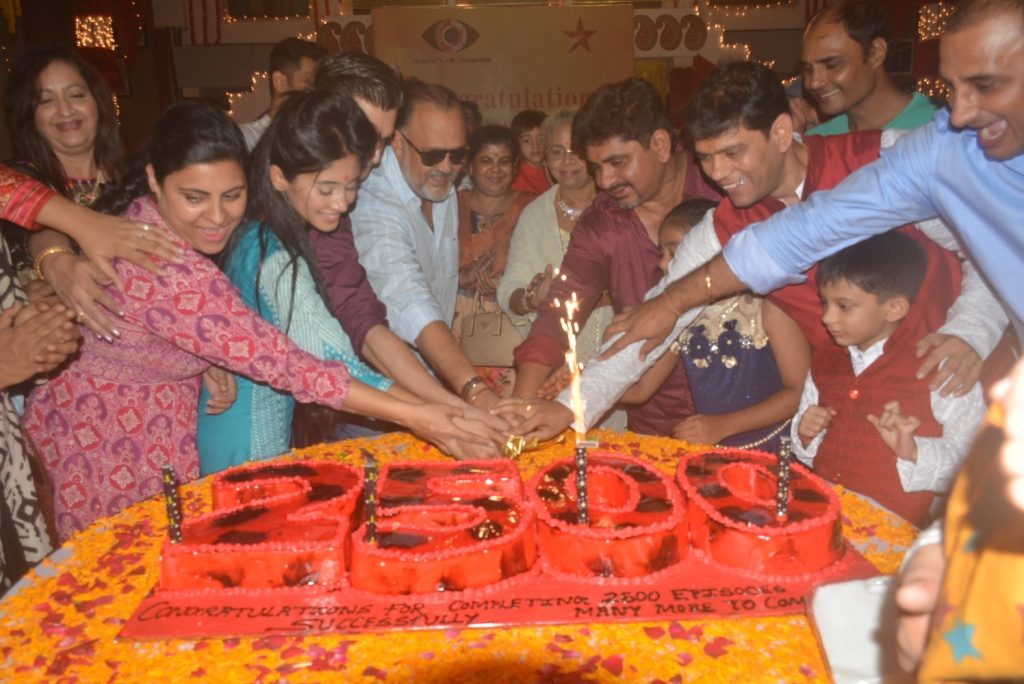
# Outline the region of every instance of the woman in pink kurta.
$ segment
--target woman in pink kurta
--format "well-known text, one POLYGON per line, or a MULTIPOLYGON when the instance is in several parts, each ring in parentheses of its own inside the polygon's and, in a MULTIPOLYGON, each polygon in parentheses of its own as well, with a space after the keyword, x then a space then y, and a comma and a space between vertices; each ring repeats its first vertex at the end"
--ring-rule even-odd
POLYGON ((117 339, 110 343, 86 334, 78 359, 51 381, 31 392, 24 424, 40 452, 53 483, 57 531, 62 542, 75 531, 161 490, 160 466, 170 463, 182 481, 198 476, 198 455, 195 443, 200 376, 212 363, 292 394, 301 402, 313 402, 401 423, 436 442, 474 438, 452 424, 462 414, 447 406, 403 402, 352 380, 344 363, 321 360, 302 351, 286 335, 245 306, 235 286, 204 256, 219 253, 245 212, 244 142, 235 124, 221 111, 210 105, 187 101, 173 105, 155 125, 146 173, 129 176, 100 201, 120 210, 125 198, 136 197, 124 215, 152 226, 152 232, 168 236, 185 253, 182 262, 165 266, 166 274, 160 277, 124 261, 115 262, 124 290, 106 289, 123 313, 117 339))
MULTIPOLYGON (((318 360, 302 351, 278 330, 244 305, 234 285, 205 256, 187 248, 184 263, 167 267, 168 274, 161 278, 121 260, 115 265, 124 283, 124 292, 111 292, 125 314, 119 326, 121 337, 112 344, 86 333, 78 360, 29 397, 25 423, 53 480, 56 521, 61 541, 93 521, 161 491, 160 465, 170 463, 183 481, 198 477, 198 455, 195 443, 200 375, 213 363, 294 394, 298 401, 320 403, 340 410, 350 382, 345 364, 318 360)), ((151 197, 136 200, 125 215, 171 234, 151 197)))

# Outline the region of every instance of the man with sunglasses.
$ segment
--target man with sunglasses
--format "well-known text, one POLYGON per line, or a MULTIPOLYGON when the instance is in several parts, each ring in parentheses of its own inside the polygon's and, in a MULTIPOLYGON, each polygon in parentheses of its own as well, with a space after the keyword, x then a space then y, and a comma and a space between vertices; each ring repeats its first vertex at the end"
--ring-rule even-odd
MULTIPOLYGON (((572 148, 584 154, 600 192, 574 228, 559 274, 553 283, 526 340, 515 351, 517 378, 514 396, 527 399, 535 397, 552 371, 563 366, 567 341, 559 320, 566 313, 553 305, 576 294, 582 304, 576 318, 581 328, 606 291, 616 311, 643 302, 644 294, 662 278, 658 228, 668 212, 685 199, 700 197, 718 200, 720 195, 706 183, 691 156, 679 145, 661 96, 647 81, 635 78, 602 86, 589 97, 572 122, 572 148)), ((649 402, 627 411, 629 429, 650 434, 671 434, 677 422, 695 412, 681 362, 649 402)))
POLYGON ((445 86, 409 79, 404 82, 404 101, 397 116, 394 138, 382 156, 381 165, 372 172, 362 186, 358 203, 352 213, 355 241, 360 260, 379 299, 386 305, 389 325, 402 340, 414 347, 438 376, 474 406, 488 410, 499 399, 483 382, 451 332, 458 286, 458 213, 454 182, 467 155, 465 114, 457 95, 445 86))

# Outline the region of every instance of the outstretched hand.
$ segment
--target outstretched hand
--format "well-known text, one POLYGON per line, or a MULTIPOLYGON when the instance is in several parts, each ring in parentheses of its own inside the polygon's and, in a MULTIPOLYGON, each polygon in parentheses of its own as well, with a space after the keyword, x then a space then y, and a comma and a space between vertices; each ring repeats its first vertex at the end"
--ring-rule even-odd
POLYGON ((566 364, 555 369, 547 378, 538 390, 537 395, 540 398, 546 400, 554 400, 563 390, 569 386, 571 379, 571 372, 566 364))
POLYGON ((674 437, 693 444, 700 444, 715 445, 721 441, 730 434, 729 429, 720 416, 708 414, 696 414, 687 417, 676 425, 673 432, 674 437))
POLYGON ((929 333, 917 342, 916 353, 918 358, 926 357, 917 373, 917 379, 926 378, 935 368, 939 368, 929 386, 932 391, 938 390, 941 396, 953 395, 959 397, 967 394, 980 377, 982 369, 982 358, 968 343, 959 337, 938 333, 929 333))
POLYGON ((554 438, 566 430, 573 423, 573 415, 570 410, 558 402, 539 399, 526 400, 520 399, 506 399, 499 403, 493 411, 507 418, 513 425, 516 433, 528 440, 533 439, 544 441, 554 438))
POLYGON ((55 254, 44 261, 41 268, 46 279, 62 302, 77 315, 77 320, 96 335, 110 341, 120 334, 109 314, 124 315, 117 303, 104 289, 112 283, 109 277, 91 260, 71 254, 55 254))
POLYGON ((500 453, 502 435, 481 422, 466 419, 462 409, 447 405, 430 403, 432 404, 411 404, 405 414, 404 424, 415 434, 424 440, 429 441, 448 454, 464 454, 469 447, 491 448, 500 453))
POLYGON ((919 665, 929 633, 932 613, 936 605, 945 566, 943 551, 941 544, 928 544, 918 549, 901 573, 895 599, 899 612, 896 631, 898 663, 906 671, 913 671, 919 665))
POLYGON ((73 236, 82 250, 105 276, 120 289, 124 286, 112 264, 116 258, 125 259, 157 275, 164 275, 163 259, 177 263, 181 261, 182 251, 167 234, 148 225, 134 222, 127 219, 89 212, 90 216, 83 229, 73 236))
POLYGON ((610 345, 611 346, 600 355, 599 359, 608 359, 627 347, 637 342, 644 341, 639 352, 639 358, 643 360, 666 339, 673 329, 679 316, 671 307, 665 297, 659 296, 617 314, 605 332, 605 338, 610 339, 618 333, 624 333, 610 345))

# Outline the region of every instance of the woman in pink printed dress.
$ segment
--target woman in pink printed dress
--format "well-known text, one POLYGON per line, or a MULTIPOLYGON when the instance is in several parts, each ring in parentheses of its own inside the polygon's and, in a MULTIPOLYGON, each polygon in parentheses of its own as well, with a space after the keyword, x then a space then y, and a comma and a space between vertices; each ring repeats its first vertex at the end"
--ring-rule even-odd
POLYGON ((319 360, 296 347, 286 336, 244 305, 236 289, 206 256, 219 253, 244 216, 246 202, 245 143, 235 124, 214 106, 183 101, 169 108, 155 124, 144 172, 139 168, 103 197, 101 208, 119 212, 131 203, 124 215, 165 232, 186 248, 182 263, 166 265, 166 276, 157 276, 122 260, 115 263, 124 290, 107 289, 124 314, 113 344, 86 334, 79 358, 49 383, 32 391, 24 424, 38 448, 53 481, 57 531, 61 541, 94 521, 161 491, 160 466, 169 462, 183 481, 198 476, 198 457, 195 442, 200 374, 213 363, 295 395, 299 401, 313 402, 400 423, 443 447, 453 440, 480 441, 479 437, 465 430, 457 408, 401 401, 350 379, 344 363, 319 360))

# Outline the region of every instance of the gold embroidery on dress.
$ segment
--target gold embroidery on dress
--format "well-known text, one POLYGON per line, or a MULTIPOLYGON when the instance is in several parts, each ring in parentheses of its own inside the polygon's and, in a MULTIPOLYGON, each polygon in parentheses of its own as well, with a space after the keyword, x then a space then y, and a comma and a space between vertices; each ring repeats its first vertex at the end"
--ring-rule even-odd
POLYGON ((764 330, 761 312, 761 298, 749 294, 745 294, 717 302, 706 307, 669 348, 673 353, 686 355, 697 368, 709 368, 716 356, 724 366, 731 369, 737 365, 739 352, 744 349, 763 349, 768 343, 768 337, 764 330))

